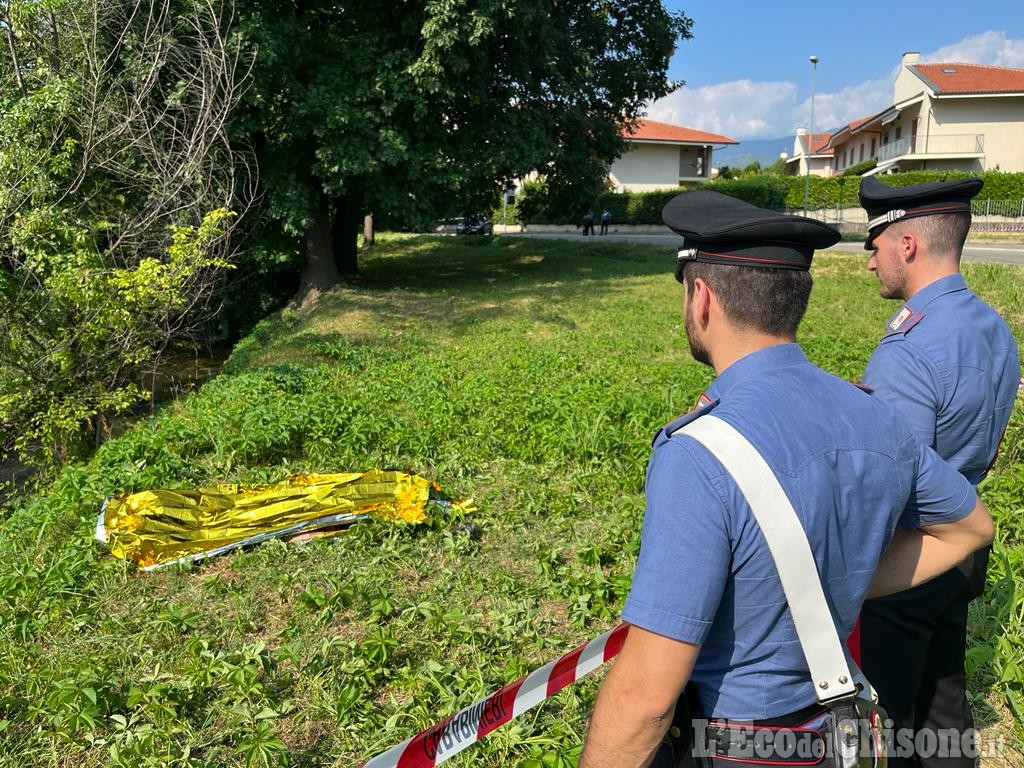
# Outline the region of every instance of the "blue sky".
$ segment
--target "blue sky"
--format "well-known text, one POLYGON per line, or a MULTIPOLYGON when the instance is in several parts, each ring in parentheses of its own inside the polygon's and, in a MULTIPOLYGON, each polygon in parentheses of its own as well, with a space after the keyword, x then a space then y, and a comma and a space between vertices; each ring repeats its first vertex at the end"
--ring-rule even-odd
POLYGON ((817 55, 814 126, 816 131, 830 129, 878 111, 892 102, 892 80, 904 51, 918 51, 923 61, 956 61, 1024 68, 1024 4, 1019 0, 933 0, 929 2, 865 0, 846 4, 813 3, 796 0, 787 3, 714 0, 666 0, 666 7, 683 11, 694 20, 693 39, 681 43, 670 65, 670 77, 687 82, 679 91, 649 105, 648 117, 727 135, 740 141, 792 135, 797 126, 809 124, 813 68, 807 57, 817 55))

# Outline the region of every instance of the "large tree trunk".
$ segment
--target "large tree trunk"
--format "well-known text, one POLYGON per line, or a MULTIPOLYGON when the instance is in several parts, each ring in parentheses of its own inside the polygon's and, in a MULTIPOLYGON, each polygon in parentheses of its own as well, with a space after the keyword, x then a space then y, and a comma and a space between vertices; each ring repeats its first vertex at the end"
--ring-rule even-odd
POLYGON ((374 222, 372 213, 368 213, 364 218, 363 227, 363 249, 368 248, 374 245, 375 237, 374 222))
POLYGON ((335 262, 338 270, 344 275, 354 275, 358 273, 358 236, 362 221, 362 210, 361 199, 359 195, 349 194, 336 199, 334 205, 334 218, 332 231, 335 262))
POLYGON ((313 223, 304 236, 305 259, 301 276, 299 290, 292 303, 302 306, 314 300, 324 292, 338 284, 341 280, 333 251, 330 212, 326 199, 322 200, 313 223))

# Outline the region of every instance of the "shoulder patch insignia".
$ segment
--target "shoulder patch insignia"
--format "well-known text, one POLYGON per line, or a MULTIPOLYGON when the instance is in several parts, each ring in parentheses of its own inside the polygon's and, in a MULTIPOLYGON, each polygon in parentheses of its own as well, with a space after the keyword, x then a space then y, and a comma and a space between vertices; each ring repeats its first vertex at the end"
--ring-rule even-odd
POLYGON ((908 306, 904 306, 892 319, 888 325, 889 332, 885 335, 901 334, 905 334, 915 326, 924 317, 924 313, 914 313, 908 306))
POLYGON ((903 322, 913 315, 912 310, 905 305, 894 317, 889 324, 889 328, 894 331, 898 330, 903 322))
POLYGON ((659 428, 652 439, 652 446, 657 445, 661 437, 667 438, 671 437, 674 432, 710 410, 720 402, 719 400, 713 400, 704 392, 702 392, 691 411, 659 428))
POLYGON ((720 403, 719 399, 712 400, 703 394, 701 398, 707 401, 702 403, 698 399, 698 407, 681 417, 664 426, 662 429, 666 437, 671 438, 678 430, 714 409, 720 403))

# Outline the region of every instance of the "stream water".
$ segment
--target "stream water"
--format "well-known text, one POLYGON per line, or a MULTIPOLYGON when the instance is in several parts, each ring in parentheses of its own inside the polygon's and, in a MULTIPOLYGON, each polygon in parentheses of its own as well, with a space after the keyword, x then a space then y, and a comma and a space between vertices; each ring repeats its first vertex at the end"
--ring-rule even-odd
MULTIPOLYGON (((230 348, 215 348, 210 350, 176 352, 165 355, 157 367, 143 372, 140 376, 139 383, 143 390, 149 393, 149 398, 139 402, 127 413, 114 418, 111 422, 111 438, 124 432, 140 419, 152 413, 156 405, 174 400, 192 391, 221 370, 230 353, 230 348)), ((0 505, 21 491, 36 473, 35 467, 16 456, 0 455, 0 505)))

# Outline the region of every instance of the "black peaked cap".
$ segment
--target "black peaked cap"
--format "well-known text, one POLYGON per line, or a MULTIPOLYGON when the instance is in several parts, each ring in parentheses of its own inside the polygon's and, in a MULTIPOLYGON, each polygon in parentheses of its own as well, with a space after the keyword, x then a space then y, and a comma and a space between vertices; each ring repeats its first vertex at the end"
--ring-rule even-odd
POLYGON ((984 183, 979 177, 950 181, 927 183, 898 188, 891 187, 873 176, 862 178, 859 191, 861 205, 868 214, 868 237, 865 243, 865 250, 873 250, 873 240, 891 224, 902 219, 948 213, 971 212, 971 199, 977 195, 984 183))
POLYGON ((809 269, 814 250, 831 247, 841 239, 840 233, 832 227, 815 219, 783 214, 755 206, 739 199, 711 191, 700 189, 678 195, 667 203, 662 212, 663 223, 685 238, 678 255, 676 279, 682 282, 683 267, 690 261, 727 265, 804 270, 809 269))

